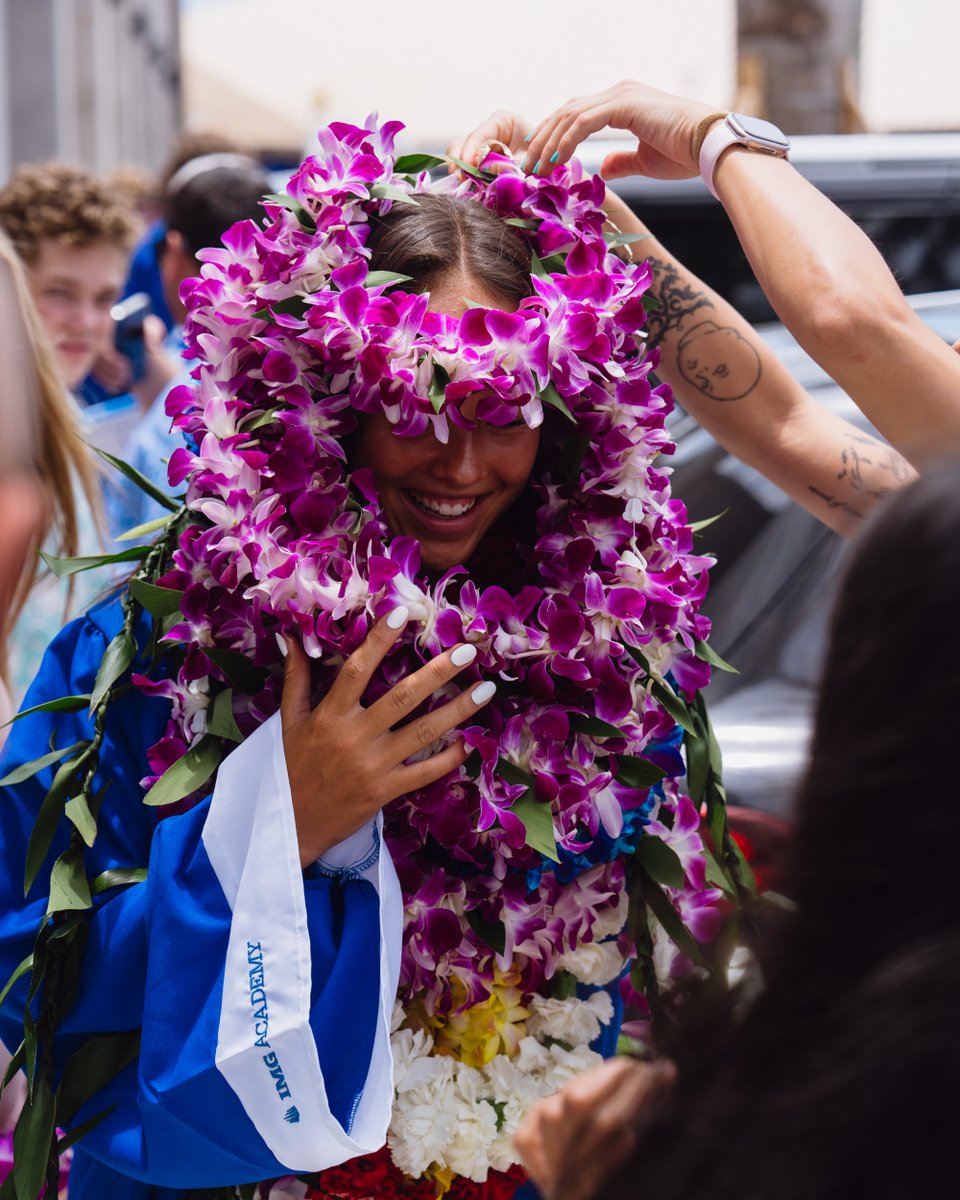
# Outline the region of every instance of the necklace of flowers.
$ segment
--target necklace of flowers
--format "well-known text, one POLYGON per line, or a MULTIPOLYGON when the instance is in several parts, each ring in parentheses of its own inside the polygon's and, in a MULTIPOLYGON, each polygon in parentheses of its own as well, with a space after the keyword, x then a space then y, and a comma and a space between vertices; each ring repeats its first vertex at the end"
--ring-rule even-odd
MULTIPOLYGON (((318 133, 320 148, 265 205, 267 220, 234 225, 185 289, 187 347, 197 383, 171 392, 166 409, 187 442, 169 460, 170 486, 186 485, 185 507, 165 527, 165 552, 134 575, 130 596, 155 616, 155 637, 171 666, 164 680, 134 674, 135 685, 172 702, 166 736, 150 750, 147 802, 175 811, 204 793, 225 754, 279 708, 281 633, 300 637, 323 689, 379 616, 402 602, 413 620, 371 684, 371 701, 443 649, 468 640, 479 651, 466 680, 497 678, 498 698, 460 735, 473 752, 462 770, 387 807, 384 831, 406 899, 401 977, 393 1040, 398 1095, 388 1143, 397 1192, 419 1177, 441 1192, 514 1175, 512 1133, 532 1103, 599 1058, 590 1045, 613 1030, 614 999, 627 998, 642 1018, 658 1012, 662 985, 692 967, 720 970, 707 948, 733 902, 751 883, 727 831, 718 754, 700 694, 717 659, 705 644, 710 622, 699 612, 711 560, 693 551, 693 531, 658 459, 673 450, 664 422, 672 404, 669 390, 654 383, 642 336, 650 271, 612 253, 623 235, 604 233, 603 184, 572 163, 543 179, 524 175, 511 160, 496 155, 437 184, 428 173, 444 159, 393 153, 400 124, 334 125, 318 133), (383 411, 399 437, 432 431, 444 443, 451 423, 470 426, 460 406, 480 394, 476 419, 543 427, 540 460, 551 466, 529 484, 536 532, 516 552, 524 577, 483 585, 461 566, 433 581, 421 572, 417 542, 389 535, 369 472, 348 470, 343 444, 366 412, 383 411), (458 318, 427 311, 427 297, 401 290, 407 278, 368 268, 370 219, 435 188, 489 207, 530 242, 531 294, 512 314, 475 306, 458 318)), ((349 1163, 337 1174, 338 1195, 365 1195, 361 1165, 351 1192, 349 1163)))

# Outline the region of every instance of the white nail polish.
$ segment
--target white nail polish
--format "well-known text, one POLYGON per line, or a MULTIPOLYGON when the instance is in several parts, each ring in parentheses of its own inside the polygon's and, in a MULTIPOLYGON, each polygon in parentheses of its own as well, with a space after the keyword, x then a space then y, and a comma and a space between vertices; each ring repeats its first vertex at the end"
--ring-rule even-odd
POLYGON ((286 658, 288 654, 288 647, 282 634, 276 630, 275 635, 279 650, 282 656, 286 658))
POLYGON ((486 702, 496 693, 496 684, 488 680, 477 685, 471 692, 471 699, 477 706, 486 702))
POLYGON ((399 605, 390 612, 386 619, 387 627, 392 630, 398 630, 405 624, 409 616, 409 609, 404 605, 399 605))
POLYGON ((458 667, 464 667, 475 660, 477 653, 476 646, 466 643, 456 647, 451 654, 451 661, 454 666, 458 667))

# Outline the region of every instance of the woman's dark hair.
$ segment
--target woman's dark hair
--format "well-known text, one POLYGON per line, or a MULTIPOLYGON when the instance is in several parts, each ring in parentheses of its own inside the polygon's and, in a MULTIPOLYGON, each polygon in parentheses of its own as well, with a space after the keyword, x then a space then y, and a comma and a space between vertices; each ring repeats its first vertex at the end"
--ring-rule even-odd
POLYGON ((416 196, 416 204, 395 203, 389 213, 371 224, 371 269, 392 271, 409 276, 424 288, 447 273, 458 273, 475 281, 492 294, 517 304, 531 294, 532 255, 522 238, 495 214, 480 203, 435 193, 423 193, 416 196))
POLYGON ((630 1166, 598 1194, 610 1199, 649 1194, 664 1200, 790 1200, 870 1196, 874 1200, 947 1191, 955 1186, 954 1130, 960 1117, 960 1021, 960 891, 955 878, 960 819, 950 753, 960 717, 960 462, 946 463, 884 503, 854 548, 838 594, 816 713, 810 764, 798 795, 796 830, 787 855, 782 886, 797 908, 766 928, 757 950, 767 987, 738 1021, 729 1011, 685 1029, 677 1086, 640 1117, 637 1146, 630 1166))

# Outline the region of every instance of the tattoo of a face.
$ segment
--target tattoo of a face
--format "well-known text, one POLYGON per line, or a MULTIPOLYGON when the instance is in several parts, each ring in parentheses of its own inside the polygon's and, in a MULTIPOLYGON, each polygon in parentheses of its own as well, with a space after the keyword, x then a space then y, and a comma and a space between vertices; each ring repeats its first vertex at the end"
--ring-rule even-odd
POLYGON ((717 401, 740 400, 750 394, 760 381, 761 365, 759 354, 752 344, 732 327, 719 325, 707 315, 716 310, 713 302, 702 290, 683 280, 677 267, 673 262, 652 256, 648 259, 653 275, 651 290, 661 306, 649 312, 647 348, 660 346, 674 335, 678 337, 676 363, 679 373, 692 386, 705 395, 717 401))
POLYGON ((694 325, 683 337, 678 346, 678 366, 683 377, 704 394, 717 401, 729 401, 743 399, 756 387, 761 375, 761 362, 756 350, 736 329, 720 326, 708 320, 694 325))
POLYGON ((864 493, 876 499, 882 498, 907 481, 912 475, 911 469, 905 459, 889 446, 865 434, 854 438, 854 443, 841 452, 841 469, 837 476, 838 481, 847 480, 851 490, 864 493))

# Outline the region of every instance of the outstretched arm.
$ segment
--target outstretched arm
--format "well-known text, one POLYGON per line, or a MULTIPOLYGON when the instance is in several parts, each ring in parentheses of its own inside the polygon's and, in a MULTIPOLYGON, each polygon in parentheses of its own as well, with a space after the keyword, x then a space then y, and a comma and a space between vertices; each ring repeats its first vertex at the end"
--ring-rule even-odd
MULTIPOLYGON (((875 246, 847 216, 783 160, 733 147, 721 157, 713 180, 759 282, 782 320, 804 349, 839 383, 884 436, 917 467, 960 443, 960 361, 911 309, 875 246)), ((543 174, 568 159, 582 139, 607 125, 628 130, 639 139, 636 151, 609 155, 600 170, 608 179, 638 172, 662 179, 697 175, 694 138, 712 112, 709 105, 668 95, 634 81, 625 81, 595 96, 575 98, 542 121, 528 141, 527 165, 543 174)))

